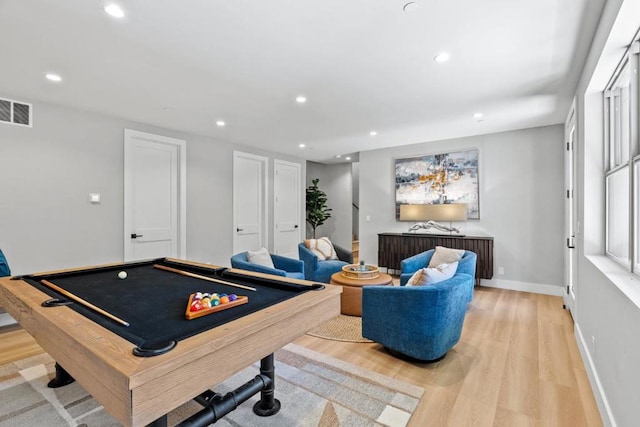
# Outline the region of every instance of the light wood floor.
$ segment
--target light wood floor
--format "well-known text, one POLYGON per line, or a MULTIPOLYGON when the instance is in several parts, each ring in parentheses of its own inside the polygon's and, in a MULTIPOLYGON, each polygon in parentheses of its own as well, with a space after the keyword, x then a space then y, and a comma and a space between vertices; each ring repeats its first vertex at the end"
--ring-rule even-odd
POLYGON ((42 353, 42 349, 28 333, 18 326, 6 326, 1 329, 0 338, 0 366, 18 360, 36 355, 42 353))
MULTIPOLYGON (((461 341, 439 362, 431 364, 410 363, 391 356, 378 344, 346 343, 326 340, 305 335, 295 343, 351 363, 423 387, 425 393, 409 425, 417 427, 434 426, 598 426, 602 424, 583 364, 574 338, 572 321, 567 311, 562 310, 562 298, 535 294, 479 287, 467 315, 461 341)), ((42 351, 29 335, 18 327, 8 327, 0 335, 0 365, 36 354, 42 351)))
POLYGON ((570 315, 562 307, 562 298, 556 297, 477 286, 473 302, 466 317, 461 341, 440 362, 429 364, 411 363, 392 357, 380 345, 336 342, 304 335, 295 343, 351 363, 423 387, 425 394, 411 420, 411 426, 419 427, 428 426, 567 426, 574 427, 603 425, 601 420, 573 332, 573 325, 570 315))

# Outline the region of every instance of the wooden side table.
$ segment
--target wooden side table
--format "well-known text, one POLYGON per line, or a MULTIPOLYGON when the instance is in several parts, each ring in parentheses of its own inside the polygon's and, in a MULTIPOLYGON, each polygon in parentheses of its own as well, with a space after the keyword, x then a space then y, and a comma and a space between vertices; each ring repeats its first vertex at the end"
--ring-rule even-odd
POLYGON ((343 291, 341 295, 341 313, 346 315, 357 316, 362 316, 362 288, 365 286, 387 286, 392 285, 392 276, 381 272, 376 278, 362 279, 358 279, 346 277, 340 272, 332 274, 330 284, 339 285, 343 287, 343 291))
POLYGON ((494 244, 493 237, 487 236, 459 236, 435 235, 424 233, 379 233, 378 238, 378 266, 401 271, 401 261, 414 255, 439 246, 457 249, 463 249, 471 251, 477 254, 476 273, 476 284, 480 284, 480 279, 491 279, 493 275, 493 250, 494 244))

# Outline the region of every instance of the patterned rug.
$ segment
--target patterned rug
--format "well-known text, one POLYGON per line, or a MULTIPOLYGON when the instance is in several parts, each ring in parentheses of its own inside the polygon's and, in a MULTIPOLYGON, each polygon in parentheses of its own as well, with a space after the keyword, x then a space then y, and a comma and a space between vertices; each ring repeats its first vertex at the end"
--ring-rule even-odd
MULTIPOLYGON (((220 420, 216 425, 237 427, 258 425, 278 427, 287 426, 406 426, 424 391, 422 388, 381 375, 290 343, 276 353, 276 396, 282 403, 282 410, 272 417, 258 418, 251 410, 257 400, 256 396, 220 420)), ((0 426, 22 427, 41 426, 53 427, 62 426, 77 426, 98 427, 120 425, 76 382, 58 389, 50 389, 46 387, 54 369, 54 362, 46 353, 0 367, 0 426)), ((259 372, 257 363, 242 371, 215 388, 216 392, 224 394, 252 378, 259 372)), ((169 414, 168 425, 174 425, 200 409, 197 403, 189 402, 169 414)))
POLYGON ((355 316, 340 315, 324 323, 317 328, 307 333, 308 335, 336 341, 367 343, 374 342, 366 338, 362 337, 362 318, 355 316))

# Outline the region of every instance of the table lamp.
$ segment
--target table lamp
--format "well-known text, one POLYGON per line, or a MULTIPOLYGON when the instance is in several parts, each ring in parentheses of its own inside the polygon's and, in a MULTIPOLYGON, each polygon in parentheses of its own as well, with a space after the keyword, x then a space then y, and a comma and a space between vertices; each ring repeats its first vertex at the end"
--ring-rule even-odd
POLYGON ((400 221, 415 221, 416 223, 408 229, 410 233, 428 233, 429 229, 433 228, 442 232, 447 232, 451 235, 460 235, 460 229, 451 225, 453 221, 467 221, 467 204, 410 204, 400 206, 400 221), (435 221, 449 221, 449 226, 440 224, 435 221))

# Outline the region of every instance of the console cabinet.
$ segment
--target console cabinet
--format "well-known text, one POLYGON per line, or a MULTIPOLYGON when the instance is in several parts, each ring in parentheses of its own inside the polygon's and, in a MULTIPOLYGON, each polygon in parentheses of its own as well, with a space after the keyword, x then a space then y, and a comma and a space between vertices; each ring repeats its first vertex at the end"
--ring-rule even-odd
POLYGON ((477 253, 476 279, 491 279, 493 275, 493 237, 436 235, 413 233, 379 233, 378 238, 378 266, 400 271, 402 260, 411 256, 439 246, 457 249, 464 249, 477 253))

